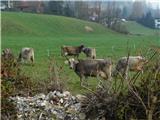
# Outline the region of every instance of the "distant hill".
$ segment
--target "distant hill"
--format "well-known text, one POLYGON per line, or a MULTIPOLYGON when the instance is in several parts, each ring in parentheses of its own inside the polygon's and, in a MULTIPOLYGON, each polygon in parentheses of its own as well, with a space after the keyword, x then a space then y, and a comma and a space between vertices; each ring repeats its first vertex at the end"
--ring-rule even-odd
POLYGON ((106 28, 99 24, 93 22, 89 22, 73 18, 66 17, 62 16, 49 15, 39 14, 23 13, 19 12, 20 13, 14 12, 2 12, 2 35, 4 34, 15 35, 19 34, 24 35, 49 35, 49 36, 65 34, 98 34, 112 32, 114 32, 106 28), (89 26, 94 29, 92 33, 87 33, 84 28, 86 26, 89 26))
POLYGON ((149 35, 155 34, 156 30, 157 31, 159 30, 149 28, 142 25, 134 21, 128 21, 125 23, 128 30, 131 34, 136 34, 149 35))

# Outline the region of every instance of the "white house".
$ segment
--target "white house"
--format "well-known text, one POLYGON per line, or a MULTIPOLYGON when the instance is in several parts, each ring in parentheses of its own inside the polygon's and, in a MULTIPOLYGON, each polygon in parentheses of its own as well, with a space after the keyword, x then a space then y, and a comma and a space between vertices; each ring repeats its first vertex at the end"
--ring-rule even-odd
POLYGON ((160 29, 160 18, 156 18, 155 21, 155 28, 160 29))
POLYGON ((7 8, 5 4, 3 3, 1 3, 0 6, 0 10, 5 10, 7 8))

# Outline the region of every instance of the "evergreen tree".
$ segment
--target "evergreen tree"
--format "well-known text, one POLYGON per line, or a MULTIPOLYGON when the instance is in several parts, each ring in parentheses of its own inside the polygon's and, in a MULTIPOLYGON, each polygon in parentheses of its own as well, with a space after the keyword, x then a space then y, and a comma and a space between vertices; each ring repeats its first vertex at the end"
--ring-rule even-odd
POLYGON ((49 1, 49 7, 48 5, 49 9, 49 13, 57 15, 63 15, 63 1, 49 1))
POLYGON ((74 12, 73 11, 70 7, 68 3, 67 3, 65 7, 64 8, 64 15, 66 16, 73 17, 74 16, 74 12))
POLYGON ((128 7, 123 7, 122 13, 122 17, 126 19, 128 17, 127 8, 128 7))
POLYGON ((154 28, 155 26, 154 19, 152 15, 151 11, 150 11, 145 14, 147 15, 143 15, 140 19, 139 18, 137 22, 147 27, 154 28))

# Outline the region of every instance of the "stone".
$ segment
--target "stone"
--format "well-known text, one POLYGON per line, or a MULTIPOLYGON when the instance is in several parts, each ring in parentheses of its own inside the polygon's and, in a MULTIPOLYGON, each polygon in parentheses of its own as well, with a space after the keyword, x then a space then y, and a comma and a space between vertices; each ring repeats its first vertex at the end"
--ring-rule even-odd
POLYGON ((83 99, 81 98, 86 98, 82 95, 78 95, 78 97, 72 96, 70 92, 69 91, 65 91, 62 93, 58 91, 51 91, 46 95, 42 93, 36 95, 32 97, 28 96, 29 97, 14 96, 16 97, 10 97, 10 100, 16 105, 17 111, 17 116, 18 120, 28 119, 37 120, 35 119, 46 120, 53 120, 53 116, 55 116, 55 119, 62 120, 78 120, 85 117, 83 114, 79 114, 81 108, 81 104, 79 101, 83 99))

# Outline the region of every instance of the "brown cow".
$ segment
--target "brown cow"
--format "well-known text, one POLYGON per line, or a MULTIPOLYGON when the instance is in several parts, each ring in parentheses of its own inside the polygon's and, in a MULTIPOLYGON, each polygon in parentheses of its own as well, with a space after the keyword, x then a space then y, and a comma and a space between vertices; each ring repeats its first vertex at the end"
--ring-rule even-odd
POLYGON ((112 64, 111 60, 99 59, 93 59, 95 60, 91 59, 81 60, 76 60, 72 58, 71 57, 68 61, 70 68, 74 70, 76 74, 80 77, 81 85, 82 87, 83 85, 83 78, 86 78, 90 76, 93 77, 99 77, 99 76, 104 79, 106 80, 109 79, 110 81, 111 77, 111 74, 112 64))
POLYGON ((61 49, 61 55, 66 57, 67 56, 77 56, 78 57, 80 53, 81 53, 83 48, 84 48, 84 45, 79 45, 81 46, 62 46, 61 49))

